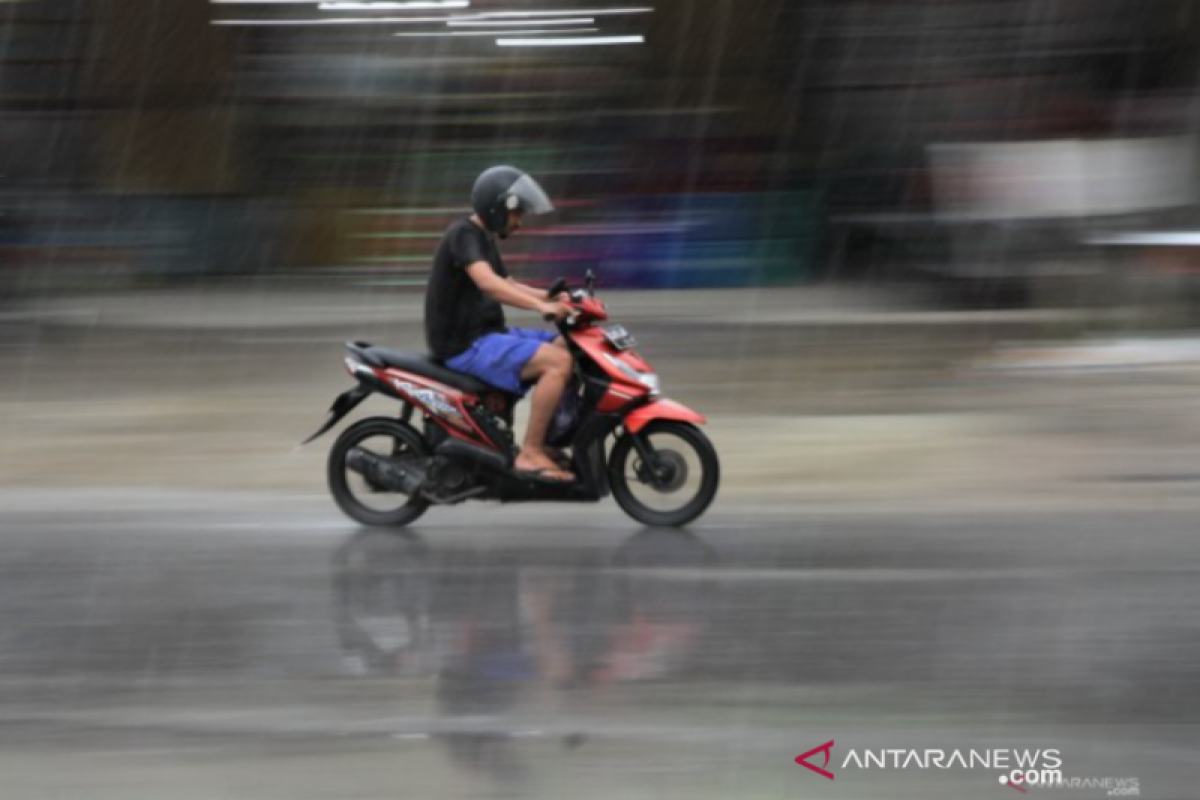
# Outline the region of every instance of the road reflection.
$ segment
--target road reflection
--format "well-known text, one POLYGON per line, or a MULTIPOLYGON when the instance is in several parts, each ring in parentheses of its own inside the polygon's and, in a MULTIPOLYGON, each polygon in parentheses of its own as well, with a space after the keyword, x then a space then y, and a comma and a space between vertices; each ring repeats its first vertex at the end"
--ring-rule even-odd
POLYGON ((454 764, 508 786, 519 784, 525 771, 513 742, 555 736, 572 749, 586 741, 584 732, 536 730, 517 723, 521 706, 540 708, 604 692, 623 684, 660 680, 686 673, 714 618, 713 574, 722 564, 715 550, 697 536, 670 529, 645 529, 609 551, 564 553, 560 559, 523 559, 520 553, 435 547, 416 534, 367 530, 356 534, 338 548, 332 559, 336 627, 344 674, 359 677, 423 678, 435 680, 434 705, 438 719, 432 731, 454 764))
POLYGON ((682 665, 706 627, 712 570, 722 564, 716 552, 700 537, 670 529, 646 529, 606 553, 571 553, 562 564, 521 564, 520 554, 464 549, 433 548, 417 534, 364 530, 339 546, 332 559, 336 628, 347 675, 439 676, 440 681, 460 684, 464 694, 479 694, 479 702, 465 701, 473 709, 488 707, 491 692, 469 687, 544 679, 563 687, 662 678, 682 665))

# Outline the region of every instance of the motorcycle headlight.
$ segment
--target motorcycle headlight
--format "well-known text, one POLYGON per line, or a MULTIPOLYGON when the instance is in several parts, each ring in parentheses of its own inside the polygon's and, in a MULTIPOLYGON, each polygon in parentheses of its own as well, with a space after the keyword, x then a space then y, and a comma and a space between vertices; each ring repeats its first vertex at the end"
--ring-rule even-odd
POLYGON ((649 389, 651 396, 658 396, 661 390, 658 376, 654 373, 644 373, 636 370, 621 360, 609 354, 605 354, 606 357, 620 372, 631 380, 642 384, 649 389))

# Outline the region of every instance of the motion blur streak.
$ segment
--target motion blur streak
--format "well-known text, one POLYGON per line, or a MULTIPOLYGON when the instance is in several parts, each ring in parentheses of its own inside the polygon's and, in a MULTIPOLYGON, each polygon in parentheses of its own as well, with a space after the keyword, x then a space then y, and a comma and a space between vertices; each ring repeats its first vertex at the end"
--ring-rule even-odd
POLYGON ((483 18, 546 17, 569 15, 592 15, 596 16, 605 15, 641 14, 653 12, 653 7, 632 7, 626 8, 614 7, 612 8, 596 8, 547 10, 543 9, 534 11, 498 11, 482 13, 476 16, 483 18))
POLYGON ((374 25, 385 24, 389 25, 440 22, 448 21, 449 17, 429 17, 425 18, 407 17, 349 18, 331 18, 257 20, 247 19, 213 20, 212 25, 237 26, 298 26, 302 25, 315 26, 342 25, 374 25))
MULTIPOLYGON (((392 34, 397 37, 421 38, 436 37, 475 37, 486 36, 493 37, 497 36, 497 31, 448 31, 446 32, 402 33, 392 34)), ((567 33, 589 33, 598 30, 594 28, 581 28, 579 29, 556 29, 552 31, 525 30, 511 32, 526 35, 556 34, 567 33)))
POLYGON ((586 46, 632 44, 640 44, 644 42, 644 38, 640 36, 629 36, 625 37, 585 37, 550 39, 498 39, 497 44, 501 46, 513 47, 530 46, 586 46))
POLYGON ((549 18, 540 20, 536 23, 532 23, 527 20, 516 21, 492 20, 452 20, 447 23, 448 26, 477 27, 500 27, 527 26, 533 24, 545 26, 559 26, 568 25, 591 24, 595 22, 595 18, 549 18))
POLYGON ((208 0, 213 5, 271 5, 275 4, 298 5, 315 5, 322 9, 335 10, 343 9, 366 10, 428 9, 445 8, 466 8, 471 6, 470 0, 408 0, 404 2, 387 1, 373 2, 321 2, 321 0, 208 0))

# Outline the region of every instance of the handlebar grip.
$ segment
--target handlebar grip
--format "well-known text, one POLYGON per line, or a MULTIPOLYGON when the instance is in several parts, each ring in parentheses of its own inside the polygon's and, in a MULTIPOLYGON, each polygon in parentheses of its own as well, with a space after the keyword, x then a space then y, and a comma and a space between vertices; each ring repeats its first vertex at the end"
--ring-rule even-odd
POLYGON ((545 314, 542 319, 546 322, 555 322, 557 319, 556 315, 552 314, 545 314))

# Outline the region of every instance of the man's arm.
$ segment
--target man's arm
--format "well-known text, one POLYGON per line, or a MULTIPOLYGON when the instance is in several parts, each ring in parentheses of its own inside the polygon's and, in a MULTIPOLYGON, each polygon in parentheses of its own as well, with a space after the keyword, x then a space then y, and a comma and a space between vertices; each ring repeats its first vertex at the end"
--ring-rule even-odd
POLYGON ((545 293, 521 285, 498 275, 487 261, 476 261, 466 268, 469 275, 482 292, 503 304, 544 314, 554 314, 561 318, 568 315, 572 309, 560 302, 547 300, 545 293))
POLYGON ((516 281, 510 277, 506 279, 510 284, 533 298, 544 301, 549 299, 545 291, 516 281))

